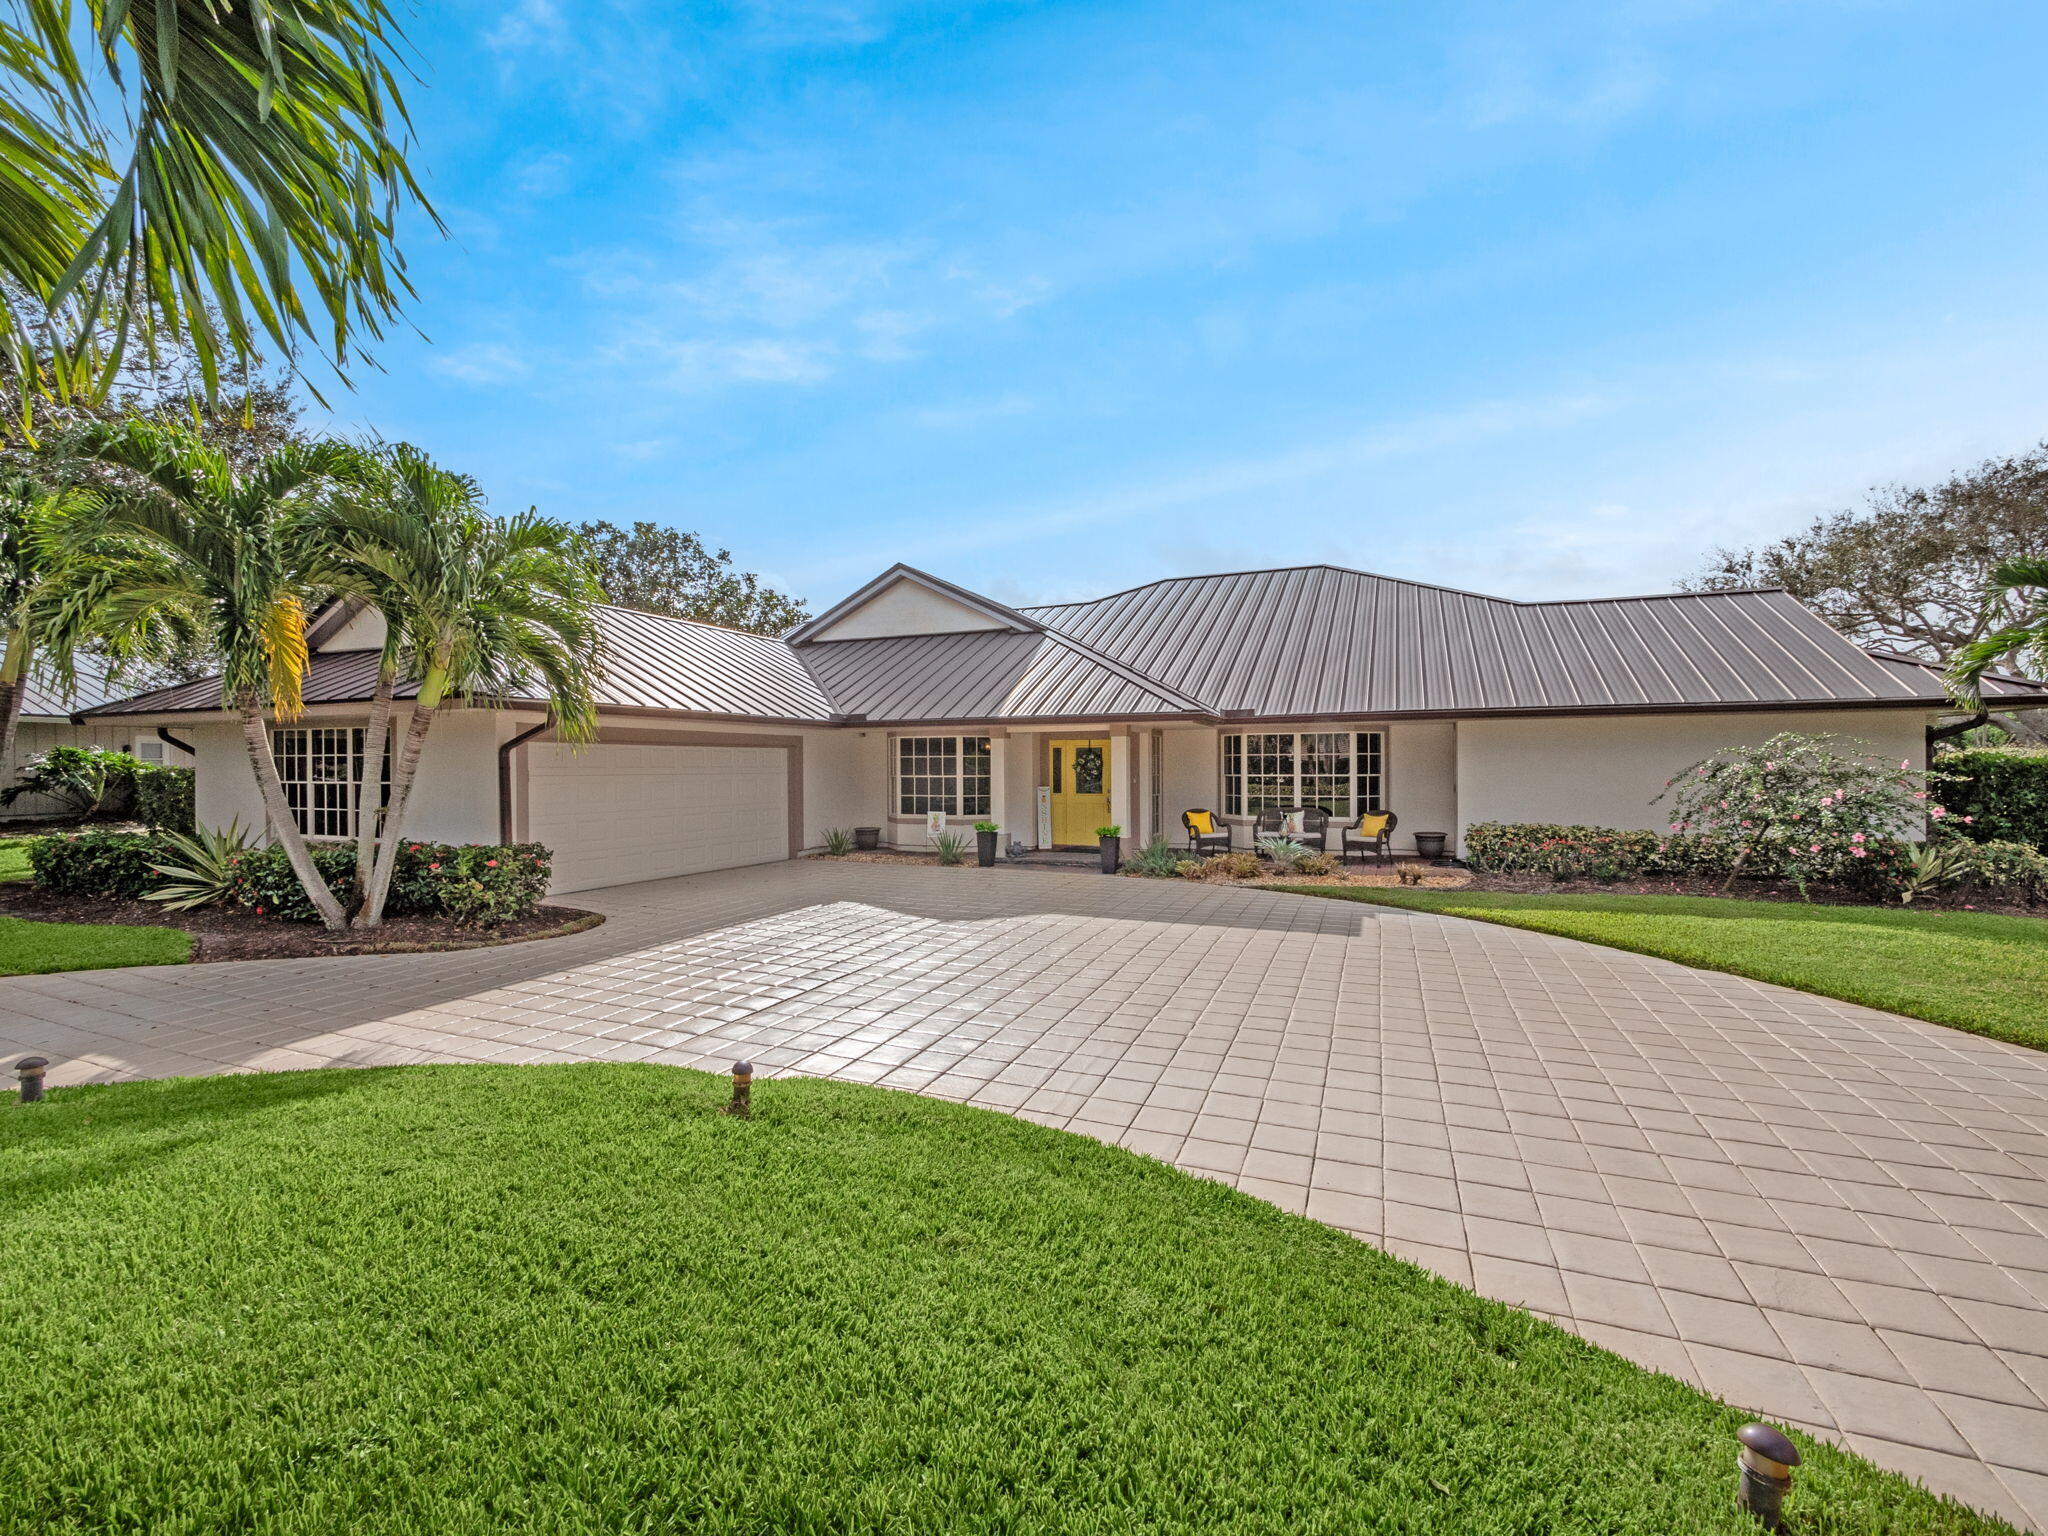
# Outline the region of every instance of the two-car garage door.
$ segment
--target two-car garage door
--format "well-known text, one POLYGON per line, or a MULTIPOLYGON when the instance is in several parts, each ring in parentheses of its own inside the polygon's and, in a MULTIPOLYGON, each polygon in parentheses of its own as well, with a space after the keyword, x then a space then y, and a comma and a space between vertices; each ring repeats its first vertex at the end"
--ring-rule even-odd
POLYGON ((783 748, 601 744, 575 752, 563 744, 535 743, 527 747, 527 837, 553 849, 556 893, 781 860, 789 857, 788 753, 783 748))

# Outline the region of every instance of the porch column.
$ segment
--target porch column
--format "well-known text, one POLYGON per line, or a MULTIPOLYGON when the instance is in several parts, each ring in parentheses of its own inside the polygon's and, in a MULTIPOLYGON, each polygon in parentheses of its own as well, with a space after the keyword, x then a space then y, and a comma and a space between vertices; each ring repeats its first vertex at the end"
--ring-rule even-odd
MULTIPOLYGON (((1007 760, 1009 743, 1006 733, 995 732, 989 736, 989 763, 990 777, 989 802, 986 819, 994 821, 1003 829, 999 837, 999 853, 1007 844, 1007 838, 1012 834, 1006 811, 1007 760)), ((979 821, 984 818, 978 816, 972 819, 979 821)))
POLYGON ((1133 793, 1136 748, 1139 738, 1126 728, 1111 734, 1110 821, 1123 828, 1128 849, 1139 831, 1136 821, 1137 803, 1133 793))

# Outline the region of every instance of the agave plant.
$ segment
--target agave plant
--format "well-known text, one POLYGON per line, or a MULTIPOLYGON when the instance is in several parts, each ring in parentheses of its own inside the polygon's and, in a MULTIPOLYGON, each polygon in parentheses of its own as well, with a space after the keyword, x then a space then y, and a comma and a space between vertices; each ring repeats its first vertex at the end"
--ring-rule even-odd
POLYGON ((844 857, 853 850, 853 836, 846 828, 827 828, 823 835, 824 854, 830 857, 844 857))
POLYGON ((1910 861, 1900 880, 1899 898, 1902 905, 1909 905, 1917 898, 1930 893, 1938 887, 1954 883, 1970 873, 1975 845, 1961 840, 1940 839, 1923 843, 1913 850, 1910 861))
POLYGON ((1256 840, 1259 853, 1283 871, 1294 869, 1300 860, 1312 852, 1306 845, 1291 838, 1277 835, 1267 835, 1256 840))
POLYGON ((962 863, 968 845, 965 837, 959 834, 949 833, 941 833, 933 840, 938 862, 942 865, 958 865, 962 863))
POLYGON ((1165 835, 1155 835, 1140 851, 1124 861, 1122 867, 1124 874, 1142 877, 1174 877, 1180 873, 1181 857, 1170 845, 1165 835))
POLYGON ((232 893, 236 859, 250 846, 238 820, 219 830, 197 829, 190 833, 164 833, 164 840, 184 863, 152 865, 155 872, 170 878, 168 883, 145 894, 145 899, 162 902, 171 910, 187 911, 221 902, 232 893))

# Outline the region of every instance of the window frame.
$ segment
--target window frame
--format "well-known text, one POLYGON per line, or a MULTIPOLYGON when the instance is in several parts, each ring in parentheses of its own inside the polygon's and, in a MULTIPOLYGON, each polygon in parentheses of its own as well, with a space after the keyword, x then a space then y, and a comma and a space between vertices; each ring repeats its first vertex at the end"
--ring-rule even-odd
MULTIPOLYGON (((358 836, 363 805, 365 726, 315 724, 271 727, 270 747, 294 822, 308 842, 349 842, 358 836), (347 777, 315 777, 314 764, 346 757, 347 777), (317 804, 316 788, 340 789, 339 803, 317 804), (322 742, 316 752, 317 737, 347 733, 344 746, 322 742), (314 830, 315 826, 338 827, 346 830, 314 830)), ((391 739, 387 733, 377 810, 389 805, 391 739)))
POLYGON ((1325 786, 1340 779, 1346 786, 1348 809, 1331 813, 1333 820, 1348 821, 1384 810, 1386 798, 1386 729, 1378 726, 1356 726, 1333 730, 1246 730, 1219 733, 1219 754, 1222 815, 1251 820, 1264 811, 1325 803, 1332 795, 1308 793, 1311 784, 1325 786), (1330 738, 1346 738, 1340 750, 1330 738), (1338 758, 1344 763, 1341 773, 1334 770, 1338 758), (1314 764, 1330 764, 1318 772, 1314 764))
POLYGON ((992 776, 993 738, 985 735, 905 735, 892 737, 891 756, 892 817, 918 820, 937 810, 949 816, 984 818, 992 816, 992 776), (906 766, 915 761, 924 771, 906 774, 906 766), (913 781, 923 787, 913 790, 909 787, 913 781))

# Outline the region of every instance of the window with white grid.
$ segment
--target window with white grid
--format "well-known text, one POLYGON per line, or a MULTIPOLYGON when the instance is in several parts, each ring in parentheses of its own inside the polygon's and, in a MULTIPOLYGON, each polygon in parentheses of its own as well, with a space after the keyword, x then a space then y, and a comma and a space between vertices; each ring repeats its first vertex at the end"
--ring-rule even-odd
MULTIPOLYGON (((300 830, 310 838, 355 838, 363 805, 364 729, 360 727, 301 727, 275 729, 272 734, 273 752, 287 803, 300 830)), ((387 743, 379 801, 380 806, 389 789, 389 752, 387 743)))
POLYGON ((1223 802, 1226 815, 1255 815, 1264 810, 1318 805, 1335 818, 1346 819, 1382 808, 1384 739, 1382 731, 1352 732, 1259 733, 1227 734, 1223 737, 1223 802))
POLYGON ((899 737, 897 744, 897 789, 898 815, 921 816, 937 810, 952 815, 988 816, 991 796, 990 739, 985 737, 899 737))

